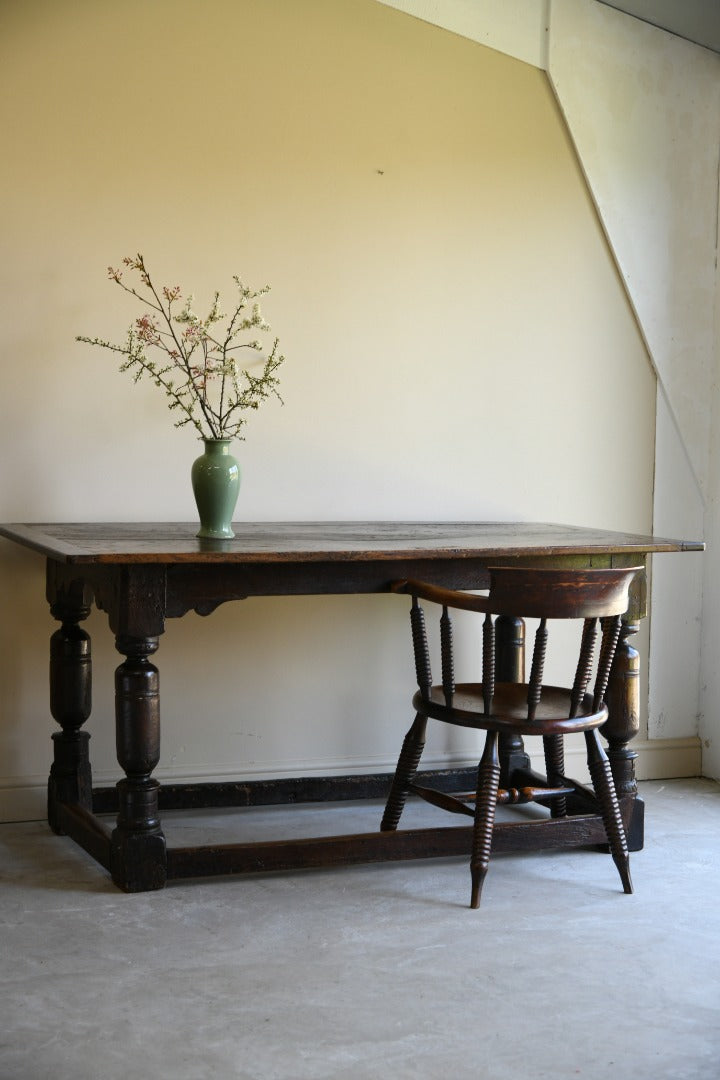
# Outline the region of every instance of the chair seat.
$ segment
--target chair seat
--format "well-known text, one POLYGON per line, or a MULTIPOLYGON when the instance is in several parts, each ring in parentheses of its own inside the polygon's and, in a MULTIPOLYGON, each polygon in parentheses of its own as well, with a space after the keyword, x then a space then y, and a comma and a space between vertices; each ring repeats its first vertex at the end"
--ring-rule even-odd
POLYGON ((590 730, 604 724, 609 713, 605 704, 598 710, 593 710, 593 695, 585 694, 575 717, 569 718, 571 693, 569 689, 548 685, 543 685, 541 700, 537 707, 534 720, 528 720, 527 714, 528 684, 501 682, 495 684, 491 715, 485 715, 482 683, 467 683, 457 684, 449 707, 442 686, 432 686, 429 701, 418 690, 413 699, 413 708, 422 715, 457 725, 483 730, 510 731, 520 735, 562 735, 590 730))

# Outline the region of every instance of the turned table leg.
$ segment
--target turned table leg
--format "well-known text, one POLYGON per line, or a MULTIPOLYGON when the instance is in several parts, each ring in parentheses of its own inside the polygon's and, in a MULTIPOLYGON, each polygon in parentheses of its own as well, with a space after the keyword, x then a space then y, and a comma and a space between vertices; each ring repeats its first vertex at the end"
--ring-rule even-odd
POLYGON ((77 624, 89 616, 90 607, 85 601, 81 585, 50 602, 53 617, 61 621, 61 627, 52 635, 50 645, 50 707, 52 716, 63 730, 53 734, 54 758, 49 775, 47 807, 49 825, 57 833, 62 833, 58 813, 58 803, 76 804, 91 812, 92 807, 92 781, 88 747, 90 735, 80 729, 91 713, 91 644, 89 635, 77 624))
POLYGON ((166 845, 160 822, 158 808, 159 783, 150 775, 159 762, 160 748, 159 681, 157 668, 147 659, 158 649, 158 637, 136 637, 119 633, 116 639, 116 647, 127 659, 116 669, 116 739, 118 760, 126 775, 118 784, 119 812, 111 843, 111 870, 113 881, 126 892, 144 891, 163 888, 166 881, 166 845))
MULTIPOLYGON (((495 622, 496 654, 496 681, 524 682, 525 662, 525 625, 522 618, 504 615, 499 615, 495 622)), ((530 759, 525 750, 522 736, 504 732, 499 735, 500 786, 505 788, 512 787, 513 776, 518 770, 530 770, 530 759)))
POLYGON ((622 801, 632 800, 632 814, 627 832, 628 848, 632 851, 642 849, 644 836, 644 804, 637 794, 635 771, 636 752, 627 745, 639 732, 639 653, 627 640, 639 630, 639 623, 629 620, 623 623, 612 669, 606 697, 609 715, 607 720, 600 730, 608 742, 608 756, 618 798, 622 801))

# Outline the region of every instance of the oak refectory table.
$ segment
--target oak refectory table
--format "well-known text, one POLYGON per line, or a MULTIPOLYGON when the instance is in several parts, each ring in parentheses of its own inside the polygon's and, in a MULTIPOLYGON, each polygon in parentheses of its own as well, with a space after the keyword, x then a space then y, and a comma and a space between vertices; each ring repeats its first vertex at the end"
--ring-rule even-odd
MULTIPOLYGON (((385 797, 391 776, 381 775, 225 783, 160 785, 152 774, 160 759, 159 672, 151 660, 167 621, 193 610, 206 616, 222 603, 254 596, 320 594, 385 593, 395 580, 412 577, 455 588, 485 588, 490 565, 645 566, 651 553, 703 550, 703 543, 548 524, 320 522, 240 524, 232 541, 198 540, 194 524, 15 524, 0 526, 0 534, 47 557, 47 597, 52 615, 61 625, 51 637, 50 710, 61 730, 53 734, 54 754, 48 785, 48 819, 54 831, 69 835, 109 871, 115 884, 128 892, 163 888, 168 879, 470 853, 472 826, 428 828, 265 842, 187 847, 168 847, 162 828, 160 810, 385 797), (81 624, 94 604, 107 614, 118 651, 124 658, 115 675, 117 757, 124 774, 115 789, 93 789, 88 748, 89 734, 81 729, 91 710, 91 640, 81 624), (114 829, 97 815, 117 812, 114 829)), ((608 692, 609 717, 603 731, 632 851, 643 846, 643 805, 637 794, 631 741, 639 729, 638 654, 629 641, 646 609, 645 573, 636 577, 608 692)), ((566 817, 499 823, 492 846, 497 851, 603 844, 603 822, 580 801, 566 817)), ((523 626, 507 618, 498 622, 498 678, 516 678, 524 662, 523 626)), ((536 781, 521 739, 503 743, 501 786, 519 787, 536 781)), ((475 768, 431 772, 434 785, 474 787, 475 768)), ((399 733, 407 717, 398 717, 399 733)))

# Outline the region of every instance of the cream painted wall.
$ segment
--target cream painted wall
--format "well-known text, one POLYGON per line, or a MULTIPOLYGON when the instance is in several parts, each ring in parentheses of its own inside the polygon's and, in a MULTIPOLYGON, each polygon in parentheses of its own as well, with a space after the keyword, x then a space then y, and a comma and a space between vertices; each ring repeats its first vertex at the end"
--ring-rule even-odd
POLYGON ((547 49, 549 29, 550 0, 477 0, 378 0, 386 5, 465 37, 542 69, 547 68, 547 49))
MULTIPOLYGON (((180 282, 202 300, 240 271, 249 281, 274 285, 265 309, 288 358, 282 385, 285 407, 269 406, 254 418, 239 455, 245 473, 238 514, 244 518, 549 519, 644 532, 650 529, 656 379, 547 79, 531 66, 367 0, 211 0, 200 7, 183 0, 107 4, 31 0, 0 8, 0 108, 3 114, 2 291, 5 333, 0 433, 3 447, 3 520, 189 519, 193 513, 187 473, 198 446, 187 431, 175 432, 161 397, 118 374, 112 361, 74 342, 76 332, 121 337, 135 310, 105 277, 105 267, 139 248, 162 281, 180 282), (618 439, 591 438, 593 426, 623 433, 618 439)), ((163 698, 162 778, 295 773, 388 767, 405 728, 412 675, 404 606, 394 598, 256 599, 171 623, 157 655, 163 698)), ((0 543, 0 789, 5 817, 39 814, 50 751, 46 676, 48 636, 54 628, 43 601, 43 560, 0 543)), ((97 658, 91 750, 97 779, 115 778, 111 685, 117 658, 102 614, 88 620, 97 658)), ((428 761, 465 760, 476 751, 467 738, 437 736, 428 761)))
MULTIPOLYGON (((711 407, 716 368, 714 310, 720 97, 720 56, 591 0, 553 0, 549 73, 568 123, 659 377, 657 406, 654 529, 657 535, 703 537, 705 505, 709 490, 711 407)), ((651 737, 679 737, 696 734, 699 714, 703 559, 674 556, 654 561, 651 617, 649 731, 651 737)))
POLYGON ((531 0, 496 11, 495 0, 478 0, 471 19, 465 0, 384 0, 547 70, 658 378, 653 525, 655 534, 708 539, 706 557, 670 556, 655 560, 652 585, 648 743, 639 743, 641 772, 648 756, 664 761, 665 775, 685 775, 701 769, 708 775, 720 776, 720 716, 716 657, 720 636, 720 597, 716 559, 718 485, 717 458, 717 377, 720 343, 714 298, 720 288, 717 269, 720 84, 720 56, 592 0, 531 0))

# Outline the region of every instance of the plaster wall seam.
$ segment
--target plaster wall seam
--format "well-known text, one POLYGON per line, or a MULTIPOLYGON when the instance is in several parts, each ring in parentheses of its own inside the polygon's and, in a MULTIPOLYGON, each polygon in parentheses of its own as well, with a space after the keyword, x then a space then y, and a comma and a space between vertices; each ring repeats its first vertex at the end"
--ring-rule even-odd
MULTIPOLYGON (((623 271, 611 236, 596 198, 592 184, 573 134, 571 123, 564 109, 561 97, 548 67, 545 74, 561 115, 570 140, 599 224, 604 235, 607 246, 643 344, 648 361, 656 379, 658 388, 665 402, 690 472, 697 495, 704 510, 706 503, 705 495, 696 470, 690 457, 685 439, 665 383, 656 363, 629 285, 623 271)), ((552 32, 552 22, 550 22, 550 35, 552 32)), ((550 11, 551 0, 547 0, 550 11)))
POLYGON ((544 0, 544 7, 542 19, 543 33, 543 37, 541 51, 544 72, 549 75, 550 55, 550 39, 552 12, 552 0, 544 0))
MULTIPOLYGON (((665 385, 652 359, 652 355, 647 344, 637 312, 628 293, 628 299, 648 354, 649 361, 656 375, 658 392, 666 406, 679 442, 686 463, 694 484, 694 489, 702 512, 705 513, 707 506, 707 500, 690 457, 684 437, 665 385)), ((657 453, 655 453, 655 462, 657 465, 657 453)))
POLYGON ((706 532, 711 542, 705 557, 703 578, 701 624, 704 630, 700 644, 700 682, 698 730, 702 745, 702 775, 720 778, 720 753, 717 736, 718 726, 716 663, 717 657, 717 615, 718 605, 716 581, 717 565, 713 552, 712 539, 717 529, 718 484, 720 437, 720 276, 718 265, 718 251, 720 247, 720 136, 718 142, 717 184, 715 226, 715 283, 713 316, 714 360, 714 375, 712 389, 712 407, 713 415, 711 453, 714 459, 711 463, 711 492, 706 515, 706 532))
MULTIPOLYGON (((718 140, 718 150, 717 169, 716 173, 717 177, 716 195, 715 236, 715 262, 714 262, 716 274, 718 269, 718 248, 720 241, 720 134, 718 140)), ((717 306, 716 304, 715 327, 715 340, 717 344, 717 306)))

